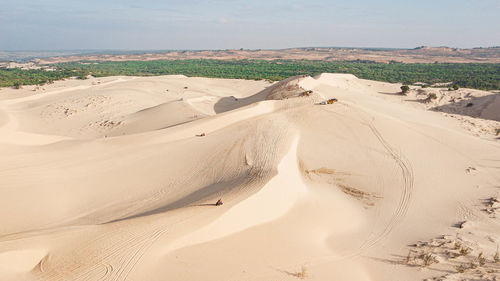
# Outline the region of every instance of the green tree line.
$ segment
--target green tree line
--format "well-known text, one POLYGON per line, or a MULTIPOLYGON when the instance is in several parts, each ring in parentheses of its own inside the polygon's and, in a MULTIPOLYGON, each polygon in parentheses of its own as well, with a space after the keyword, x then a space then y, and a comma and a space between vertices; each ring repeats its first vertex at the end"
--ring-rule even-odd
POLYGON ((421 82, 429 84, 449 82, 461 87, 489 90, 500 90, 500 64, 474 63, 431 63, 425 64, 387 63, 377 63, 369 61, 338 61, 332 62, 301 60, 274 60, 270 61, 258 60, 233 60, 227 61, 202 59, 200 60, 167 60, 145 61, 101 62, 76 62, 55 64, 56 71, 7 69, 0 69, 0 86, 13 86, 16 81, 25 85, 41 84, 56 80, 75 76, 84 77, 89 74, 98 77, 121 75, 132 76, 149 76, 179 74, 203 77, 249 79, 259 80, 264 79, 274 81, 280 80, 297 75, 309 75, 313 76, 324 72, 353 74, 360 78, 388 82, 410 84, 421 82))

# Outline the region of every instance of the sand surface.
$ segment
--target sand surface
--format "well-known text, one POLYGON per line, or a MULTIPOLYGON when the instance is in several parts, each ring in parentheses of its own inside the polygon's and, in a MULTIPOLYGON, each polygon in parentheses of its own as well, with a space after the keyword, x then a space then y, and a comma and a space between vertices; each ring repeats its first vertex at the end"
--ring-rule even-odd
POLYGON ((365 80, 344 74, 322 74, 316 77, 295 77, 272 84, 264 81, 194 78, 181 76, 92 78, 87 80, 70 79, 41 87, 29 86, 19 90, 3 88, 0 92, 0 280, 136 280, 425 280, 499 280, 500 263, 494 259, 500 242, 500 142, 496 131, 500 129, 500 98, 498 94, 468 89, 452 90, 412 86, 409 94, 401 95, 399 85, 365 80), (335 104, 318 104, 330 98, 339 99, 335 104), (224 205, 214 206, 217 199, 222 199, 224 205))

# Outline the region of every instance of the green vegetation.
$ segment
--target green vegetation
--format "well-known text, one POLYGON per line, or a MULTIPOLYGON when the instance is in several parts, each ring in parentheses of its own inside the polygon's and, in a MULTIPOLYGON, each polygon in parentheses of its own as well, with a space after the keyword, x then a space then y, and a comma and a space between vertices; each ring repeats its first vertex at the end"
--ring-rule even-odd
POLYGON ((404 94, 408 93, 410 89, 409 86, 405 85, 404 85, 400 87, 401 89, 403 94, 404 94))
POLYGON ((21 89, 22 87, 22 83, 18 81, 15 81, 13 85, 14 88, 17 89, 21 89))
POLYGON ((42 70, 32 70, 10 69, 0 68, 0 87, 10 87, 19 88, 23 85, 41 85, 54 82, 53 81, 71 77, 76 76, 75 72, 70 71, 66 70, 48 71, 42 70))
POLYGON ((429 84, 451 82, 458 87, 464 87, 489 90, 500 89, 500 64, 485 64, 471 63, 457 64, 445 63, 411 64, 395 63, 391 64, 379 63, 368 61, 346 61, 330 62, 301 60, 297 61, 287 60, 275 60, 271 61, 255 60, 233 60, 229 61, 213 60, 175 60, 169 61, 160 60, 156 61, 137 61, 86 63, 76 62, 55 64, 56 71, 5 69, 0 69, 0 86, 13 86, 17 80, 24 85, 41 84, 51 81, 75 76, 84 77, 89 74, 98 77, 118 75, 153 76, 158 75, 181 74, 188 76, 195 76, 221 78, 233 78, 276 81, 297 75, 309 75, 313 76, 324 72, 341 73, 351 73, 360 78, 397 83, 412 84, 418 82, 429 84))
POLYGON ((424 103, 428 103, 433 102, 431 101, 437 99, 437 95, 434 93, 428 93, 427 99, 426 97, 423 101, 424 103))

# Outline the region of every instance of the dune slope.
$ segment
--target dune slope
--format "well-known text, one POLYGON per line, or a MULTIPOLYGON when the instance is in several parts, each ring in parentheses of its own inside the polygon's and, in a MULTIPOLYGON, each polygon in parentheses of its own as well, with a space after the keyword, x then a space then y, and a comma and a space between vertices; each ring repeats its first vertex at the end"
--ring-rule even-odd
POLYGON ((492 131, 483 128, 497 126, 498 98, 487 93, 462 94, 462 99, 477 97, 477 107, 464 119, 452 114, 464 113, 460 104, 453 104, 454 112, 434 109, 449 104, 451 93, 440 92, 443 96, 433 105, 421 102, 416 88, 407 97, 399 94, 399 85, 363 80, 345 74, 323 74, 316 77, 294 77, 271 85, 267 82, 170 76, 141 78, 115 77, 61 81, 41 89, 27 87, 22 90, 2 89, 0 97, 0 280, 338 280, 422 280, 426 278, 488 280, 498 277, 500 267, 493 259, 500 243, 499 198, 500 174, 500 144, 492 131), (339 99, 336 103, 323 105, 319 103, 330 98, 339 99), (219 198, 224 205, 214 205, 219 198), (479 263, 479 253, 486 259, 479 263))

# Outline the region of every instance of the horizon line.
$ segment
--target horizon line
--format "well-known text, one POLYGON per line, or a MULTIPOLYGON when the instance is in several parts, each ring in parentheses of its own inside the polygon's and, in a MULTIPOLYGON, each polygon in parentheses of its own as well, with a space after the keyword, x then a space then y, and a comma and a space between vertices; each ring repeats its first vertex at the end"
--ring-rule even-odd
POLYGON ((86 51, 90 52, 109 51, 118 51, 129 52, 138 51, 145 52, 149 51, 153 52, 166 51, 164 52, 187 51, 215 51, 238 50, 258 51, 261 50, 274 50, 305 49, 309 48, 330 49, 364 49, 397 50, 413 50, 423 48, 445 48, 466 50, 471 49, 479 49, 500 48, 500 46, 480 46, 467 48, 453 47, 443 45, 441 46, 433 46, 422 45, 410 48, 398 47, 372 47, 350 46, 303 46, 297 47, 275 48, 242 48, 198 49, 124 49, 117 48, 103 49, 98 48, 94 49, 30 49, 22 50, 24 49, 14 50, 0 50, 0 52, 71 52, 79 52, 86 51))

